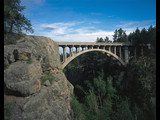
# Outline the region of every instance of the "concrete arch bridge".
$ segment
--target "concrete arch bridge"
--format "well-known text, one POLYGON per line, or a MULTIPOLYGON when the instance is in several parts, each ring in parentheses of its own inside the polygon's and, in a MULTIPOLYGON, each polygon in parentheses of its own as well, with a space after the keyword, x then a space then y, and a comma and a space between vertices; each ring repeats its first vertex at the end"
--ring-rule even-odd
MULTIPOLYGON (((88 52, 97 51, 101 52, 106 53, 107 56, 110 56, 119 61, 122 65, 126 65, 129 61, 130 56, 130 52, 129 48, 135 49, 134 50, 134 57, 136 60, 136 47, 131 44, 127 43, 104 43, 88 42, 57 42, 58 46, 63 48, 63 52, 62 69, 64 69, 65 68, 67 64, 68 64, 74 59, 80 55, 88 52), (67 58, 67 54, 66 50, 68 46, 69 50, 69 54, 70 53, 68 57, 67 58), (75 51, 72 49, 75 48, 75 51)), ((143 47, 145 46, 141 46, 141 54, 143 57, 143 47)))

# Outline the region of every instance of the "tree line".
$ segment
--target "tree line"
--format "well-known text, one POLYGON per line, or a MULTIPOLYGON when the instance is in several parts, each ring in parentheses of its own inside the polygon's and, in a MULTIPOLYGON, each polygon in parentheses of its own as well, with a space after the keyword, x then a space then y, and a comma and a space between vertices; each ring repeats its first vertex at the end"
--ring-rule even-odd
MULTIPOLYGON (((127 36, 126 31, 121 28, 117 30, 117 28, 114 32, 113 39, 113 42, 120 42, 127 43, 127 42, 131 43, 136 46, 143 44, 151 44, 151 47, 156 48, 156 26, 154 27, 151 25, 148 29, 144 28, 141 30, 138 28, 133 32, 128 35, 127 36)), ((105 36, 107 37, 103 39, 102 37, 99 38, 98 36, 96 42, 112 42, 110 39, 109 41, 109 37, 105 36)))

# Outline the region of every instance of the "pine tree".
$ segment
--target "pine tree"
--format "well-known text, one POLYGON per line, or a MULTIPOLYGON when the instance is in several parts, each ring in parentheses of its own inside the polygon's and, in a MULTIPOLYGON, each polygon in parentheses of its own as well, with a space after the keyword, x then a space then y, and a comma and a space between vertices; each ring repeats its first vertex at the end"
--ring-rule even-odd
POLYGON ((113 37, 114 42, 121 42, 125 43, 129 40, 127 40, 127 36, 125 32, 121 27, 119 30, 115 30, 113 37))
POLYGON ((97 41, 95 42, 104 42, 103 38, 102 37, 98 38, 100 37, 97 37, 97 41))
POLYGON ((113 120, 134 120, 134 118, 130 109, 130 105, 128 99, 124 99, 126 100, 122 100, 118 105, 117 103, 117 111, 114 113, 113 120))
POLYGON ((32 24, 31 26, 30 20, 26 19, 24 15, 23 16, 22 12, 25 8, 25 6, 21 6, 20 4, 20 0, 4 0, 4 32, 21 33, 25 30, 26 32, 30 32, 33 33, 32 24))

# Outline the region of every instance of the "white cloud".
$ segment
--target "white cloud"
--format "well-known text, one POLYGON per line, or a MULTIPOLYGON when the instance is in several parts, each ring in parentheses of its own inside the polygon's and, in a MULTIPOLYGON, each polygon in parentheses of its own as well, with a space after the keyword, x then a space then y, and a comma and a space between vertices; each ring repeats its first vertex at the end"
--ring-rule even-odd
POLYGON ((144 28, 148 28, 154 21, 155 23, 155 20, 146 20, 142 21, 131 21, 127 22, 125 21, 121 21, 121 24, 115 26, 123 29, 124 29, 128 31, 133 31, 138 27, 140 29, 144 28))
POLYGON ((154 26, 155 25, 155 21, 157 20, 146 20, 142 21, 122 21, 120 22, 121 24, 115 26, 119 29, 120 28, 121 28, 126 31, 127 36, 128 35, 132 32, 133 32, 138 28, 140 30, 142 30, 144 28, 148 29, 150 26, 150 25, 154 26))
POLYGON ((115 33, 112 31, 108 31, 97 29, 97 28, 92 26, 88 26, 88 27, 83 24, 85 22, 70 22, 64 23, 60 22, 62 23, 45 24, 39 25, 35 28, 37 34, 42 35, 48 37, 49 37, 55 41, 61 41, 66 42, 64 41, 69 41, 74 42, 72 41, 79 42, 95 42, 97 38, 97 37, 101 37, 105 38, 107 35, 112 41, 112 35, 115 33))
POLYGON ((109 37, 110 40, 113 40, 113 36, 115 29, 119 29, 120 27, 127 32, 125 33, 128 34, 136 30, 137 26, 140 29, 145 28, 149 28, 150 23, 154 21, 152 20, 146 20, 146 21, 126 22, 121 22, 121 24, 114 26, 113 25, 113 30, 107 31, 109 30, 104 30, 97 27, 96 28, 96 24, 91 24, 95 22, 96 21, 88 22, 88 23, 83 21, 79 22, 74 21, 72 22, 60 22, 49 24, 38 24, 35 26, 34 27, 36 36, 37 35, 39 35, 49 37, 55 41, 60 42, 74 42, 95 42, 98 36, 99 37, 105 38, 106 36, 109 37))

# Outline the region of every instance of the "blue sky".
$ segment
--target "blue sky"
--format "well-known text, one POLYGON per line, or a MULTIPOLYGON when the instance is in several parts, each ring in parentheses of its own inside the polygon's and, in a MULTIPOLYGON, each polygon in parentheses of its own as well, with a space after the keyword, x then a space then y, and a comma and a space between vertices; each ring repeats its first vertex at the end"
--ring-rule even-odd
POLYGON ((121 28, 126 31, 127 34, 134 31, 137 27, 140 29, 145 28, 147 29, 150 25, 155 26, 156 24, 156 0, 21 0, 21 5, 25 5, 26 9, 23 12, 27 19, 31 20, 32 25, 35 32, 32 34, 36 35, 45 36, 50 38, 56 41, 85 42, 95 42, 97 37, 103 37, 108 36, 111 41, 113 39, 112 35, 113 35, 115 30, 121 28))

